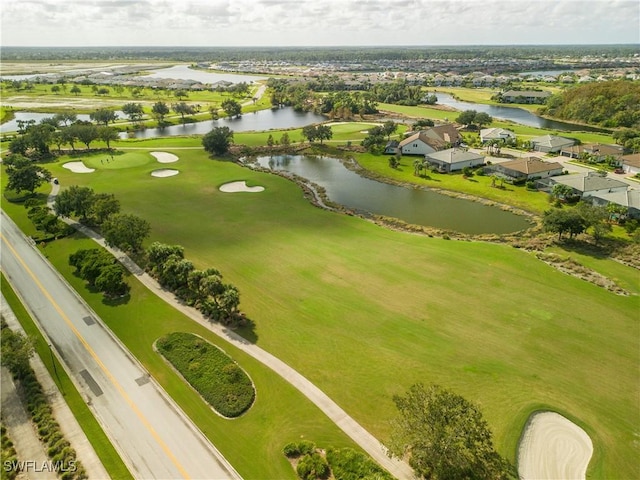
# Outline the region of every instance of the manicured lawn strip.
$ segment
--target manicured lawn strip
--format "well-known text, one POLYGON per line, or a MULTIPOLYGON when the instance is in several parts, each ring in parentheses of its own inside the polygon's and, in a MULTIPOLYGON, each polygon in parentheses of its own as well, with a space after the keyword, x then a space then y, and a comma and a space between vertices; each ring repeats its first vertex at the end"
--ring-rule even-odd
POLYGON ((431 188, 448 190, 465 193, 508 205, 516 206, 525 210, 540 214, 550 208, 547 194, 540 192, 527 190, 524 186, 516 186, 505 183, 503 189, 492 187, 492 180, 490 176, 475 175, 469 179, 465 179, 461 173, 446 174, 427 172, 424 178, 415 176, 413 163, 417 156, 401 156, 399 168, 393 169, 388 164, 389 155, 354 154, 355 158, 362 167, 376 175, 393 179, 397 181, 426 186, 431 188))
POLYGON ((255 397, 255 392, 251 381, 244 371, 227 355, 217 347, 190 333, 174 332, 159 339, 156 343, 158 350, 203 397, 217 412, 226 417, 236 417, 244 413, 252 404, 255 397))
MULTIPOLYGON (((337 401, 382 441, 389 436, 388 420, 395 414, 391 398, 417 381, 440 383, 479 404, 494 431, 498 450, 515 461, 516 443, 529 414, 543 404, 576 418, 593 439, 597 454, 588 471, 598 478, 638 476, 638 451, 633 434, 640 419, 636 406, 639 327, 637 321, 638 297, 619 297, 597 287, 561 273, 521 251, 506 246, 434 239, 389 231, 356 218, 329 213, 309 205, 298 187, 281 177, 248 170, 231 163, 211 160, 202 151, 165 149, 180 156, 182 174, 165 180, 148 177, 149 166, 77 176, 52 165, 63 186, 78 183, 90 185, 97 191, 113 192, 122 201, 123 209, 148 219, 152 225, 152 239, 182 245, 198 269, 214 265, 241 291, 241 307, 257 325, 248 336, 295 367, 337 401), (246 180, 249 184, 266 186, 264 192, 254 195, 221 194, 216 187, 231 180, 246 180)), ((159 319, 147 328, 154 332, 139 331, 139 318, 117 333, 137 345, 145 336, 149 345, 162 333, 185 329, 170 328, 159 319)), ((247 370, 261 392, 256 373, 235 353, 225 348, 247 370)), ((151 364, 150 348, 137 348, 135 353, 151 364)), ((254 407, 238 421, 253 417, 261 399, 260 394, 254 407)), ((290 435, 276 449, 292 439, 290 435)))
POLYGON ((28 337, 33 339, 35 350, 60 389, 66 401, 108 473, 113 479, 132 479, 131 474, 80 394, 62 366, 55 357, 52 357, 49 347, 46 341, 3 274, 1 278, 2 292, 17 318, 20 322, 28 337))
POLYGON ((239 472, 245 478, 295 478, 295 474, 282 454, 282 447, 293 438, 309 438, 323 446, 358 448, 352 441, 296 390, 269 369, 178 312, 159 299, 132 277, 127 280, 131 287, 131 300, 126 304, 116 306, 105 304, 101 295, 90 292, 86 289, 83 281, 72 274, 72 269, 68 264, 68 255, 80 249, 95 248, 95 243, 83 237, 70 237, 47 245, 44 250, 49 259, 136 357, 239 472), (242 416, 231 420, 222 418, 211 411, 211 407, 172 369, 153 348, 153 344, 159 337, 176 331, 187 332, 200 336, 228 353, 250 376, 259 393, 252 407, 242 416))

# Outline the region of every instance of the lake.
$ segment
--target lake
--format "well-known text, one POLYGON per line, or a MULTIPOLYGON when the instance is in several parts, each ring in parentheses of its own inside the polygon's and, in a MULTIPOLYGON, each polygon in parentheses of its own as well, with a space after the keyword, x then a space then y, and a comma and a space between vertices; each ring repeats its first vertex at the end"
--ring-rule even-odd
MULTIPOLYGON (((277 156, 264 156, 257 159, 258 164, 264 168, 293 173, 324 187, 329 200, 351 209, 400 219, 408 223, 455 231, 468 234, 505 234, 529 228, 530 224, 525 217, 495 207, 464 199, 452 197, 429 190, 399 186, 380 182, 361 176, 345 167, 340 160, 329 157, 319 157, 299 155, 279 155, 277 156)), ((386 162, 388 157, 381 157, 381 162, 386 162)))
POLYGON ((244 114, 240 117, 231 119, 225 117, 214 121, 212 120, 171 126, 163 128, 148 128, 144 130, 120 133, 121 138, 150 138, 185 135, 204 135, 216 127, 227 126, 234 132, 261 131, 277 129, 299 128, 311 124, 326 121, 327 117, 311 112, 296 112, 291 106, 277 109, 268 109, 244 114))
POLYGON ((266 79, 269 77, 243 74, 223 73, 189 68, 189 65, 178 65, 157 70, 152 70, 150 74, 144 75, 144 78, 179 79, 190 80, 208 84, 213 84, 220 81, 227 81, 233 83, 239 83, 243 82, 250 83, 266 79))
MULTIPOLYGON (((438 104, 448 106, 460 111, 473 110, 486 113, 495 118, 507 120, 520 124, 534 127, 568 132, 577 131, 584 131, 609 133, 609 131, 601 128, 587 126, 551 120, 540 117, 522 108, 480 104, 456 100, 452 95, 440 92, 435 92, 438 99, 438 104)), ((448 121, 454 121, 457 115, 454 111, 448 121)))

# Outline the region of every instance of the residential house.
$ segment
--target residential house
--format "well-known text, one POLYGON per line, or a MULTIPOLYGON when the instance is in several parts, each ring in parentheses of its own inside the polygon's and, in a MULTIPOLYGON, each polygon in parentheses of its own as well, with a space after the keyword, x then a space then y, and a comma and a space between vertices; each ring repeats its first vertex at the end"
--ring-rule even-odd
POLYGON ((497 140, 501 140, 505 142, 509 140, 515 140, 516 136, 515 133, 509 130, 501 128, 488 128, 480 130, 480 138, 482 143, 497 140))
POLYGON ((627 215, 632 218, 640 219, 640 190, 634 189, 628 189, 619 191, 593 194, 590 198, 594 205, 603 206, 613 203, 627 208, 627 215))
POLYGON ((545 91, 508 90, 502 93, 503 102, 508 103, 512 103, 543 104, 551 96, 551 92, 545 91))
POLYGON ((625 173, 634 174, 640 174, 640 153, 634 153, 636 154, 622 155, 621 160, 622 167, 625 173))
POLYGON ((598 172, 590 172, 585 174, 573 174, 554 177, 550 179, 551 184, 562 184, 570 187, 583 198, 602 194, 625 191, 629 188, 627 184, 618 180, 605 176, 598 172))
POLYGON ((535 157, 529 157, 527 158, 519 158, 509 161, 494 164, 486 168, 487 171, 493 173, 503 176, 512 181, 525 181, 550 177, 563 174, 563 165, 557 162, 547 162, 535 157))
POLYGON ((445 124, 420 131, 409 136, 400 142, 398 146, 403 155, 424 155, 453 146, 457 146, 461 143, 462 139, 461 135, 453 125, 445 124))
POLYGON ((386 144, 384 152, 385 154, 394 155, 399 152, 399 142, 396 140, 391 140, 386 144))
POLYGON ((624 154, 623 147, 619 145, 615 145, 595 143, 596 144, 573 145, 569 147, 561 148, 560 155, 571 158, 580 158, 585 155, 589 155, 597 161, 604 161, 606 156, 611 156, 618 159, 624 154))
POLYGON ((483 165, 486 158, 480 154, 456 148, 449 148, 451 149, 425 154, 425 162, 443 172, 448 172, 459 171, 466 167, 473 167, 483 165))
POLYGON ((575 144, 574 140, 552 135, 544 135, 546 136, 537 137, 530 140, 531 145, 533 150, 549 153, 553 153, 560 152, 563 148, 567 148, 575 144))

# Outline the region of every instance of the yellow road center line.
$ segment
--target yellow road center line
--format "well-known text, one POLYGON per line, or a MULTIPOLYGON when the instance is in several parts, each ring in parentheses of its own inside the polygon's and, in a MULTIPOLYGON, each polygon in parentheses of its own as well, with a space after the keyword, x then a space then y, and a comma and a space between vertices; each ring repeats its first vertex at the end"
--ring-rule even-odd
POLYGON ((88 343, 79 332, 65 313, 26 264, 4 235, 0 232, 0 237, 32 279, 47 299, 85 347, 86 349, 116 388, 160 446, 185 479, 190 478, 187 472, 141 411, 128 395, 124 389, 106 367, 88 343))

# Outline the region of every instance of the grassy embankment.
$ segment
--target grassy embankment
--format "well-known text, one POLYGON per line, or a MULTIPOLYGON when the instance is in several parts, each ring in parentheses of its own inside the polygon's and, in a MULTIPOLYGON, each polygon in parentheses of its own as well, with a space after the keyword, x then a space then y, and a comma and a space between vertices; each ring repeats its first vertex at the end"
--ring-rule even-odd
MULTIPOLYGON (((216 106, 221 117, 226 116, 220 105, 224 100, 232 99, 244 104, 242 108, 243 114, 271 107, 268 96, 263 96, 254 103, 252 99, 257 92, 259 84, 251 85, 248 96, 238 97, 228 92, 202 91, 189 91, 187 97, 178 98, 171 91, 148 88, 131 89, 118 86, 104 86, 109 90, 109 94, 99 95, 92 90, 91 86, 77 84, 81 91, 76 94, 70 92, 72 86, 55 85, 62 90, 58 92, 51 92, 52 85, 42 84, 34 84, 32 90, 16 90, 3 85, 2 90, 3 102, 8 105, 19 103, 21 107, 14 110, 37 112, 56 113, 73 111, 78 114, 89 114, 100 108, 120 109, 127 103, 140 103, 143 107, 145 115, 141 124, 147 127, 156 127, 157 123, 152 116, 152 105, 162 100, 168 106, 183 101, 193 106, 199 106, 201 112, 184 117, 190 122, 203 121, 211 118, 208 107, 216 106)), ((180 115, 170 112, 165 118, 166 125, 179 124, 183 121, 180 115)), ((128 117, 124 116, 111 125, 123 129, 132 127, 128 117)), ((3 117, 3 122, 11 119, 3 117)))
MULTIPOLYGON (((91 185, 98 192, 114 192, 125 209, 151 221, 153 240, 181 244, 198 268, 215 266, 242 292, 242 308, 257 325, 246 335, 302 372, 383 441, 389 434, 388 419, 395 413, 390 397, 417 381, 441 383, 479 404, 495 433, 498 449, 514 461, 517 441, 528 415, 539 408, 562 412, 583 427, 595 442, 595 455, 588 472, 594 479, 638 475, 637 450, 633 435, 640 418, 633 398, 637 398, 638 334, 637 314, 640 289, 635 271, 609 260, 594 262, 594 269, 617 276, 635 296, 621 297, 552 269, 527 253, 504 246, 472 242, 456 242, 391 232, 356 218, 333 214, 309 206, 296 186, 279 177, 247 170, 228 162, 211 161, 201 150, 176 150, 180 175, 166 179, 153 178, 148 174, 160 164, 152 162, 121 170, 102 169, 91 175, 72 174, 56 164, 49 166, 64 186, 75 184, 91 185), (267 187, 261 194, 222 194, 216 187, 233 179, 267 187)), ((45 247, 56 265, 92 303, 99 314, 197 420, 226 455, 229 447, 232 464, 242 466, 242 457, 271 446, 262 458, 274 461, 282 438, 300 435, 295 425, 300 414, 290 415, 287 432, 265 434, 277 426, 283 412, 298 403, 294 394, 287 399, 265 398, 260 381, 259 369, 251 360, 224 347, 255 380, 258 393, 256 405, 241 420, 253 436, 234 437, 235 428, 224 426, 228 437, 201 418, 200 403, 191 398, 177 379, 164 368, 150 346, 156 338, 172 331, 193 331, 215 342, 221 342, 173 312, 160 312, 155 299, 135 285, 129 305, 107 308, 71 275, 66 256, 86 242, 70 239, 45 247), (261 408, 273 410, 274 418, 264 417, 261 408)), ((321 438, 335 445, 341 436, 325 426, 321 438)), ((317 432, 304 435, 320 444, 317 432)), ((158 148, 161 139, 148 143, 158 148)))

